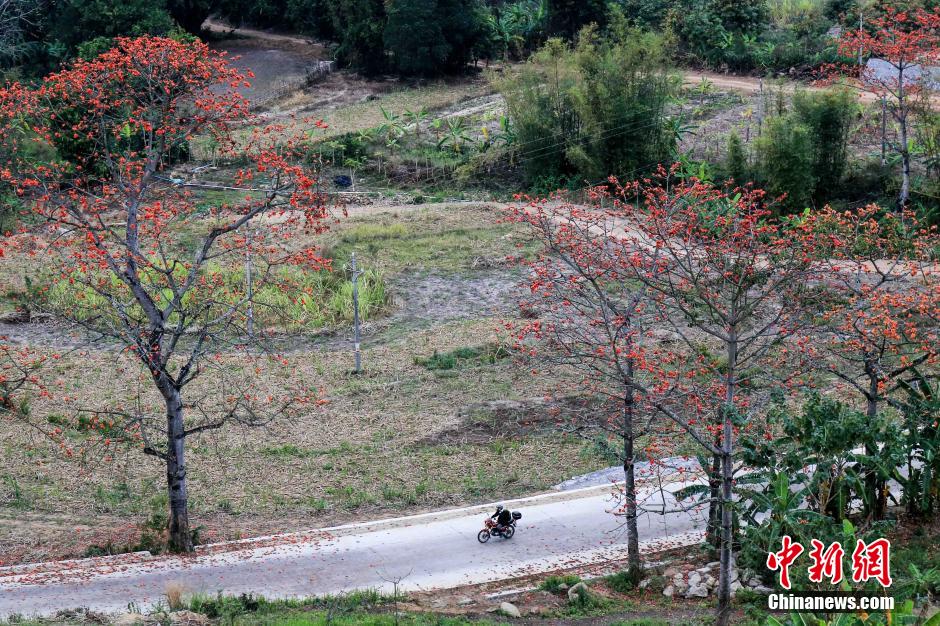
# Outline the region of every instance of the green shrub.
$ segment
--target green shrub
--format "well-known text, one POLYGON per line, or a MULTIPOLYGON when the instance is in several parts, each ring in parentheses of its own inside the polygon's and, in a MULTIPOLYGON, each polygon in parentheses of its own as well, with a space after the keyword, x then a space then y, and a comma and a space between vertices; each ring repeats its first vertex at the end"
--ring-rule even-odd
POLYGON ((776 93, 775 114, 767 119, 765 132, 756 143, 757 159, 761 182, 772 195, 787 195, 781 206, 789 213, 802 211, 806 207, 823 205, 840 190, 847 170, 849 137, 857 106, 848 90, 838 89, 815 93, 797 91, 788 107, 781 93, 776 93))
POLYGON ((430 370, 451 370, 468 364, 489 365, 494 364, 500 360, 507 358, 510 354, 506 348, 499 344, 488 344, 483 346, 458 348, 445 353, 434 352, 430 357, 414 357, 414 363, 430 370))
POLYGON ((557 593, 563 590, 561 586, 565 586, 568 588, 582 581, 577 575, 572 575, 553 575, 548 577, 540 583, 538 587, 540 590, 552 593, 557 593))
POLYGON ((660 36, 630 29, 619 16, 607 36, 602 36, 596 28, 588 27, 583 31, 575 49, 558 39, 551 40, 520 69, 494 84, 506 100, 515 135, 521 161, 529 184, 547 180, 556 181, 598 182, 610 175, 630 176, 671 158, 675 147, 675 137, 668 124, 666 108, 679 83, 667 67, 663 41, 660 36))
POLYGON ((799 212, 811 205, 817 177, 814 167, 814 159, 815 149, 810 129, 791 116, 778 116, 768 120, 763 134, 757 142, 758 161, 763 185, 773 197, 786 196, 780 201, 784 211, 788 213, 799 212))
POLYGON ((813 193, 817 205, 824 204, 834 191, 839 190, 847 168, 848 154, 848 145, 852 124, 858 109, 855 97, 846 89, 832 89, 821 92, 797 91, 794 95, 792 107, 794 116, 810 129, 813 142, 813 168, 816 175, 816 183, 813 193))
POLYGON ((748 161, 747 151, 740 137, 736 132, 729 135, 726 159, 721 173, 723 178, 733 180, 736 185, 742 186, 753 180, 753 173, 748 161))
POLYGON ((635 589, 642 577, 642 574, 638 575, 629 571, 622 571, 605 577, 605 582, 611 589, 620 593, 627 593, 635 589))
MULTIPOLYGON (((320 328, 353 320, 352 283, 341 271, 308 271, 294 267, 271 269, 272 277, 254 286, 253 313, 256 324, 265 327, 278 327, 288 331, 320 328)), ((73 284, 63 280, 53 280, 50 289, 43 292, 44 298, 43 304, 51 311, 90 321, 100 319, 102 312, 110 310, 102 297, 89 287, 80 283, 73 284)), ((360 319, 365 320, 373 318, 385 308, 388 298, 383 277, 377 272, 370 270, 363 273, 358 280, 360 319)), ((225 287, 216 305, 220 309, 240 301, 243 308, 246 290, 244 269, 240 267, 223 267, 211 265, 204 270, 204 275, 225 287)), ((165 277, 150 267, 139 271, 149 292, 171 296, 171 291, 159 287, 165 284, 165 277)), ((101 280, 109 280, 114 291, 120 293, 125 287, 116 276, 103 272, 101 280)), ((128 314, 135 317, 144 315, 139 307, 134 305, 128 308, 128 314)), ((182 301, 183 309, 193 305, 194 295, 189 293, 182 301)), ((179 263, 177 280, 185 270, 179 263)), ((167 302, 157 301, 158 306, 163 307, 167 302)))

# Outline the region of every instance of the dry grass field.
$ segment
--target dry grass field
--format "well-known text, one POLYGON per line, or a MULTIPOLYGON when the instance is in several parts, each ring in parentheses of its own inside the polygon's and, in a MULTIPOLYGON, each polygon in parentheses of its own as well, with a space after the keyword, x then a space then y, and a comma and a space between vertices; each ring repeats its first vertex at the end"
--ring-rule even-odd
MULTIPOLYGON (((513 300, 520 274, 504 257, 517 253, 518 234, 507 225, 494 225, 499 210, 485 204, 382 207, 357 211, 323 238, 322 245, 335 259, 346 259, 355 250, 366 267, 382 273, 391 296, 385 312, 364 326, 364 374, 351 374, 352 360, 348 325, 290 338, 291 372, 267 371, 257 382, 261 390, 298 383, 321 390, 327 403, 292 421, 277 422, 261 430, 228 429, 189 440, 192 514, 204 540, 310 527, 530 493, 608 464, 584 444, 556 433, 543 401, 552 384, 507 357, 487 358, 500 341, 500 320, 515 315, 513 300), (457 350, 471 355, 440 366, 433 358, 457 350)), ((91 543, 114 550, 137 541, 138 527, 164 510, 161 464, 135 449, 121 448, 108 463, 95 454, 85 463, 65 457, 40 434, 5 423, 0 430, 0 560, 10 562, 82 555, 91 543)), ((33 412, 53 423, 67 407, 114 405, 137 397, 138 365, 108 346, 89 346, 53 324, 4 325, 0 331, 45 352, 63 354, 46 376, 71 402, 35 400, 33 412)), ((4 285, 16 289, 15 276, 41 260, 23 255, 4 260, 4 285)), ((144 404, 159 414, 159 404, 145 395, 144 404)), ((76 431, 68 435, 79 445, 84 434, 76 431)))

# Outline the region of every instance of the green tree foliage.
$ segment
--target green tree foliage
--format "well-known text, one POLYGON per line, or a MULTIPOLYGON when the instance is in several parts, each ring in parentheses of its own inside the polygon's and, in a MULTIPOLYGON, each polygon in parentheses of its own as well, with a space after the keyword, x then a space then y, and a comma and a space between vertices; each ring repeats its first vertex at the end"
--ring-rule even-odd
POLYGON ((478 42, 486 37, 487 12, 477 0, 391 0, 387 5, 388 20, 384 32, 384 42, 387 51, 391 53, 391 62, 398 72, 405 75, 431 75, 461 71, 471 59, 478 42))
POLYGON ((631 23, 638 26, 646 28, 660 28, 674 3, 667 0, 622 0, 620 3, 624 14, 631 23))
POLYGON ((620 22, 609 37, 601 37, 595 28, 589 27, 582 32, 577 46, 573 49, 560 39, 552 39, 517 74, 496 83, 506 100, 519 145, 525 146, 520 154, 529 183, 538 186, 557 186, 567 181, 594 182, 612 174, 625 175, 671 158, 676 139, 669 130, 665 109, 678 83, 666 67, 662 41, 659 36, 628 29, 620 22))
POLYGON ((221 0, 218 7, 219 14, 234 24, 247 24, 263 27, 278 27, 289 31, 308 34, 323 39, 336 39, 337 32, 330 15, 330 0, 221 0))
POLYGON ((384 34, 386 21, 385 4, 384 0, 337 0, 327 5, 332 24, 339 44, 336 53, 337 60, 341 63, 369 74, 379 73, 388 69, 384 46, 384 34))
POLYGON ((167 10, 165 2, 149 0, 71 0, 67 2, 55 3, 50 6, 48 37, 62 43, 70 51, 74 52, 80 44, 98 37, 135 36, 145 34, 158 35, 167 35, 173 30, 175 25, 167 10))
POLYGON ((819 2, 812 3, 757 0, 680 0, 669 2, 662 18, 655 0, 627 0, 625 8, 629 19, 640 25, 649 24, 661 27, 675 35, 678 53, 694 62, 717 68, 725 68, 738 71, 778 69, 788 71, 792 68, 807 69, 836 60, 836 52, 828 32, 834 20, 826 16, 825 7, 819 2))
POLYGON ((219 0, 166 0, 166 7, 171 17, 184 29, 188 32, 194 34, 199 34, 203 23, 217 7, 219 0))
POLYGON ((607 21, 607 9, 606 0, 547 0, 547 17, 549 34, 566 38, 573 38, 586 24, 594 23, 604 27, 607 21))

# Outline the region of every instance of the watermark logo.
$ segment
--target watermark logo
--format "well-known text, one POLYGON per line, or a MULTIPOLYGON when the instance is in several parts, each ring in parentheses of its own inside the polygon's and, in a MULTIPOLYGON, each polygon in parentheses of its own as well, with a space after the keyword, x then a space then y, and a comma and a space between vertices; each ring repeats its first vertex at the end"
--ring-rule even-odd
MULTIPOLYGON (((880 538, 867 543, 859 539, 851 556, 852 581, 861 584, 875 579, 884 588, 890 587, 892 583, 890 572, 890 540, 880 538)), ((839 584, 843 579, 843 559, 846 553, 840 542, 834 542, 828 546, 816 539, 812 539, 809 554, 812 564, 808 567, 809 581, 820 583, 826 578, 833 584, 839 584)), ((771 571, 779 571, 780 586, 787 590, 791 589, 790 568, 805 551, 804 546, 786 535, 782 537, 782 549, 768 554, 766 565, 771 571)))
MULTIPOLYGON (((894 610, 894 598, 885 596, 871 596, 848 591, 814 591, 781 594, 771 594, 768 598, 768 607, 771 611, 808 610, 823 610, 829 612, 853 612, 859 610, 894 610)), ((850 557, 851 579, 854 583, 878 582, 884 589, 892 585, 890 570, 890 540, 881 538, 870 542, 858 540, 850 557)), ((829 582, 834 585, 842 583, 846 576, 843 570, 846 551, 839 541, 827 545, 816 539, 812 539, 810 549, 807 554, 810 561, 807 571, 809 580, 815 583, 829 582)), ((788 592, 792 586, 790 569, 807 550, 802 544, 793 541, 790 536, 782 536, 780 551, 768 553, 766 564, 770 570, 778 572, 780 586, 788 592)))

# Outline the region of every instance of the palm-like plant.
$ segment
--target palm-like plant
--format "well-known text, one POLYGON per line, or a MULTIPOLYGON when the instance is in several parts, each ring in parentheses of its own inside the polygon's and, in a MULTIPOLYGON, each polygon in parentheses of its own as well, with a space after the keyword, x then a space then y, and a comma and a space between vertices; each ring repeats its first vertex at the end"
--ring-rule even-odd
POLYGON ((384 108, 380 107, 384 120, 377 128, 378 133, 384 136, 387 147, 393 147, 405 134, 405 125, 402 121, 402 116, 384 108))
POLYGON ((438 150, 443 150, 448 147, 456 154, 461 154, 464 144, 470 140, 466 120, 458 117, 453 117, 445 119, 443 125, 436 125, 443 131, 437 145, 438 150))
POLYGON ((429 114, 427 110, 423 107, 417 111, 406 110, 403 115, 407 122, 407 127, 413 126, 414 130, 414 134, 416 139, 420 136, 421 125, 428 116, 429 114))

